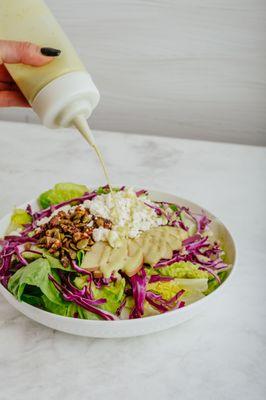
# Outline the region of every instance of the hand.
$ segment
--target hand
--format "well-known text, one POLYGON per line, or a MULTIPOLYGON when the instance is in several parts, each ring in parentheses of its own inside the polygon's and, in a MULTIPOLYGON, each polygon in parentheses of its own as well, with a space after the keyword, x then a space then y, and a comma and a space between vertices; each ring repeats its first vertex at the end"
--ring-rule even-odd
POLYGON ((4 64, 20 63, 38 67, 43 65, 52 61, 54 57, 60 55, 60 50, 46 47, 42 48, 30 42, 21 42, 0 40, 0 107, 9 107, 13 106, 18 107, 29 107, 29 104, 7 70, 4 64))

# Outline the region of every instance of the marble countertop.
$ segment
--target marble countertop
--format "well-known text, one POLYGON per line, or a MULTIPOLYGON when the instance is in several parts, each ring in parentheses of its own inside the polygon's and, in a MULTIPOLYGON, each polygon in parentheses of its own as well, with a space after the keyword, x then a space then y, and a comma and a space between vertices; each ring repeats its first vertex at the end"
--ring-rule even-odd
MULTIPOLYGON (((103 152, 114 183, 133 185, 169 191, 198 203, 220 217, 229 228, 236 240, 238 248, 238 266, 224 297, 219 299, 215 306, 187 323, 163 332, 143 337, 114 340, 105 340, 77 337, 51 330, 32 321, 17 312, 1 296, 0 301, 0 352, 1 400, 62 399, 66 400, 95 399, 136 399, 159 400, 177 399, 232 400, 239 399, 261 400, 266 394, 265 326, 266 302, 265 279, 266 275, 265 256, 265 206, 266 148, 148 136, 129 135, 107 132, 95 132, 95 136, 103 152)), ((91 186, 105 182, 96 157, 74 130, 52 131, 36 125, 0 122, 0 217, 14 206, 29 200, 45 189, 60 181, 71 181, 85 183, 91 186)))

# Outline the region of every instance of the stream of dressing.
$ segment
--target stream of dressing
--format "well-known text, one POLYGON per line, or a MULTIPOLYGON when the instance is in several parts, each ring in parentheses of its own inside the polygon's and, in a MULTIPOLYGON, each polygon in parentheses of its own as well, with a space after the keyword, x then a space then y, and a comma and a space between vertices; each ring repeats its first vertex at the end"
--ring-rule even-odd
POLYGON ((116 200, 114 196, 114 194, 111 183, 109 174, 104 161, 102 154, 99 149, 96 143, 89 126, 85 117, 81 115, 76 117, 73 120, 73 124, 83 137, 86 141, 94 150, 99 160, 105 176, 107 183, 109 186, 111 195, 113 200, 116 219, 118 218, 118 212, 116 200))

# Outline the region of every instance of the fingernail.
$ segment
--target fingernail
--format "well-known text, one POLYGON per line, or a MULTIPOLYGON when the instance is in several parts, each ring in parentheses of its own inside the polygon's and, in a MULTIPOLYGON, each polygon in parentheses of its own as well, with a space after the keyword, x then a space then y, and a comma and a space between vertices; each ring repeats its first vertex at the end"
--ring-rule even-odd
POLYGON ((60 55, 61 51, 61 50, 53 48, 47 47, 42 47, 40 50, 43 55, 52 57, 56 57, 60 55))

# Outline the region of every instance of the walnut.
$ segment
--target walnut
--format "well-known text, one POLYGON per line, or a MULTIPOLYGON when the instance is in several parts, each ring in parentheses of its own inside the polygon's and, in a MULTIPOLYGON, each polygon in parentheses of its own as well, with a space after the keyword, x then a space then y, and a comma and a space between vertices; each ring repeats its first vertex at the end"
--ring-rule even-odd
POLYGON ((100 217, 96 217, 90 214, 88 209, 78 205, 74 210, 69 210, 68 212, 60 211, 47 223, 35 229, 35 235, 39 246, 44 248, 59 259, 64 267, 68 266, 71 260, 76 260, 77 252, 79 250, 89 251, 94 242, 92 234, 94 229, 101 226, 111 230, 112 225, 111 221, 100 217))

